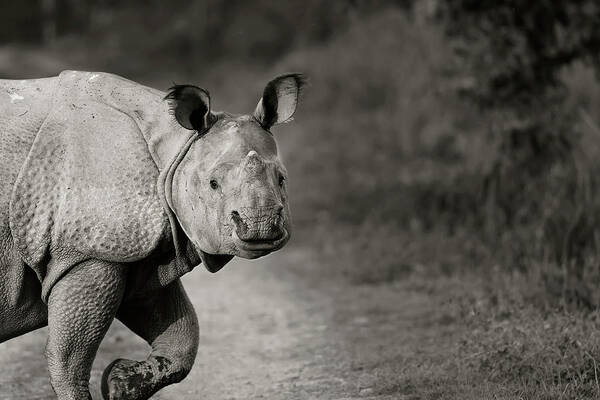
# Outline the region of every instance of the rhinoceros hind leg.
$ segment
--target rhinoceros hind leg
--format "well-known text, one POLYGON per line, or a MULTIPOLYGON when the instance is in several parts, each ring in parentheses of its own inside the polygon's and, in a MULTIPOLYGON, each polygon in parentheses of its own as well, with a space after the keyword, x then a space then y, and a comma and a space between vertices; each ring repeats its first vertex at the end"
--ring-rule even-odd
POLYGON ((98 347, 119 307, 125 287, 127 267, 95 260, 90 260, 76 266, 55 284, 50 294, 48 302, 48 322, 49 332, 46 350, 51 384, 60 400, 91 399, 88 387, 91 369, 98 347))
POLYGON ((146 361, 135 361, 123 359, 116 360, 106 368, 102 378, 102 393, 106 400, 138 400, 147 399, 163 387, 180 381, 185 378, 191 369, 197 353, 199 335, 197 317, 180 281, 178 280, 168 286, 155 292, 148 293, 143 296, 124 302, 116 316, 127 326, 151 345, 152 350, 146 361))

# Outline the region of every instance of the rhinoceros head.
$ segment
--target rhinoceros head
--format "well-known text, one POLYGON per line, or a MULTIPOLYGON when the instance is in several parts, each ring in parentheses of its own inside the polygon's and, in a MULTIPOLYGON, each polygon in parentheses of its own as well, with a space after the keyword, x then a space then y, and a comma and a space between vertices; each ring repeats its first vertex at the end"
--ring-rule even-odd
POLYGON ((279 156, 275 140, 269 129, 274 125, 290 120, 295 111, 300 91, 305 80, 300 74, 289 74, 276 78, 267 84, 262 97, 252 115, 232 115, 228 113, 211 111, 209 93, 203 89, 187 85, 173 87, 165 99, 170 101, 173 114, 182 127, 196 131, 199 136, 192 144, 174 173, 172 183, 172 207, 182 229, 197 249, 209 254, 230 255, 254 259, 283 247, 291 235, 291 225, 287 189, 287 172, 279 156))

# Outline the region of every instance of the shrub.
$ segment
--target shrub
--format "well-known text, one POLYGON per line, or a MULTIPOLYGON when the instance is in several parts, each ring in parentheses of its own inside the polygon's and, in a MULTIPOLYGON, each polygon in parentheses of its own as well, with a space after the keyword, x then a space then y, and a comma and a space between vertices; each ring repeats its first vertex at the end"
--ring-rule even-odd
POLYGON ((508 0, 503 1, 441 0, 439 12, 447 33, 454 46, 456 58, 455 72, 460 92, 480 108, 490 122, 490 135, 496 146, 490 168, 485 172, 483 197, 486 205, 481 216, 489 240, 505 245, 510 264, 524 268, 532 259, 567 265, 569 280, 581 281, 586 262, 598 256, 597 240, 600 204, 596 166, 582 159, 581 130, 576 105, 569 101, 569 93, 563 82, 565 68, 576 62, 588 63, 596 68, 600 67, 600 32, 595 27, 600 16, 600 5, 591 0, 582 0, 573 2, 508 0))

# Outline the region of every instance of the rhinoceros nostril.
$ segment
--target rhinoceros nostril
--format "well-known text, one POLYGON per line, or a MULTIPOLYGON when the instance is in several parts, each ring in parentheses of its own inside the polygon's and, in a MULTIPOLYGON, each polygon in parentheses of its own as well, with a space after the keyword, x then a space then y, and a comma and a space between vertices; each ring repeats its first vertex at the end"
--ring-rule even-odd
POLYGON ((234 223, 236 227, 236 231, 238 235, 240 235, 244 236, 248 234, 248 227, 241 217, 238 211, 235 210, 231 212, 231 216, 234 223))

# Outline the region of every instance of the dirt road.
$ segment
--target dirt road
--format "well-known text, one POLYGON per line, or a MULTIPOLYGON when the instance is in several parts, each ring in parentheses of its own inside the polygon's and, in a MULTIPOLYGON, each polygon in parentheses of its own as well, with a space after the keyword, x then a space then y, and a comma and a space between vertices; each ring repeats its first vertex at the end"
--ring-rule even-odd
MULTIPOLYGON (((200 319, 201 343, 193 372, 181 383, 163 390, 152 398, 161 399, 389 399, 416 398, 418 390, 412 382, 440 355, 438 350, 449 337, 436 328, 435 305, 430 302, 425 294, 392 286, 336 286, 331 282, 299 278, 286 267, 305 265, 315 275, 319 269, 309 250, 304 248, 291 248, 257 261, 236 260, 218 274, 210 274, 203 270, 194 271, 183 280, 200 319)), ((46 330, 42 329, 0 345, 0 399, 52 399, 43 352, 46 330)), ((101 346, 92 373, 92 392, 95 399, 100 399, 99 382, 103 368, 116 357, 143 359, 147 351, 146 345, 116 321, 101 346)))

